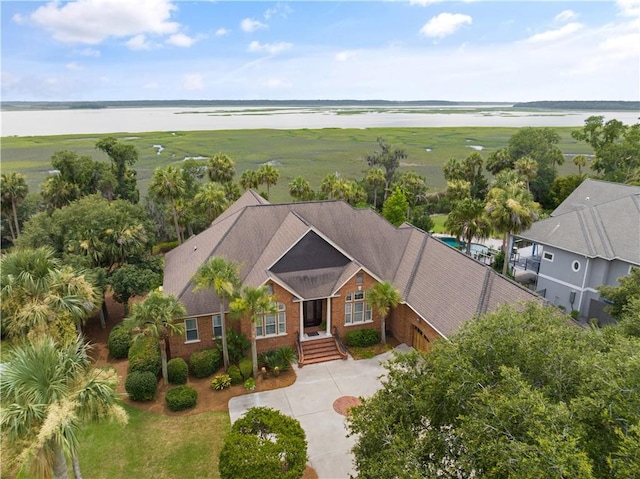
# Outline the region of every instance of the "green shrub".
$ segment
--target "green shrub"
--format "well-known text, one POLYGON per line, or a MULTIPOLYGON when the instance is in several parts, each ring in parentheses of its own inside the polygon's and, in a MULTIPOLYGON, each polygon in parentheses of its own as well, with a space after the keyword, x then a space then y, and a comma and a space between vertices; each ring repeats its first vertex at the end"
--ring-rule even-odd
POLYGON ((580 315, 580 311, 575 309, 574 309, 570 312, 570 316, 574 319, 578 319, 580 315))
POLYGON ((158 376, 161 370, 162 364, 160 349, 158 342, 155 338, 148 336, 143 336, 133 342, 129 350, 128 357, 129 359, 128 372, 141 371, 148 371, 158 376))
POLYGON ((366 328, 368 329, 363 329, 348 331, 345 338, 347 346, 361 347, 365 347, 374 345, 380 342, 380 332, 376 329, 366 328))
POLYGON ((191 354, 189 361, 189 366, 192 374, 197 378, 202 378, 210 376, 216 372, 220 368, 222 361, 221 351, 217 348, 209 348, 205 349, 199 350, 191 354))
POLYGON ((174 358, 169 360, 167 364, 167 370, 169 383, 174 384, 186 384, 188 377, 188 366, 185 360, 181 358, 174 358))
POLYGON ((127 357, 131 343, 131 333, 130 329, 125 327, 121 324, 117 324, 111 331, 109 335, 107 345, 111 356, 116 359, 122 359, 127 357))
POLYGON ((232 379, 229 374, 219 374, 214 376, 211 381, 211 385, 212 389, 217 390, 222 390, 230 387, 232 383, 232 379))
POLYGON ((189 386, 178 386, 167 391, 165 397, 165 401, 168 407, 172 411, 180 411, 195 407, 198 395, 196 390, 189 386))
POLYGON ((161 242, 156 244, 153 248, 153 253, 154 255, 166 253, 170 251, 174 248, 178 246, 178 242, 176 239, 175 241, 161 242))
POLYGON ((244 383, 244 385, 245 389, 250 390, 255 390, 256 385, 255 380, 254 378, 250 377, 244 383))
POLYGON ((268 351, 259 356, 259 366, 265 366, 272 371, 277 367, 281 371, 288 370, 292 364, 297 360, 295 351, 292 347, 285 346, 285 347, 275 350, 268 351))
POLYGON ((307 456, 307 444, 305 434, 298 420, 287 416, 271 408, 260 407, 249 409, 245 415, 234 423, 230 433, 225 437, 224 444, 219 457, 219 469, 221 479, 260 479, 267 478, 298 479, 302 477, 306 468, 307 456), (270 435, 271 440, 264 440, 265 435, 270 435))
POLYGON ((158 382, 157 375, 148 371, 133 371, 127 375, 125 383, 125 389, 132 401, 150 401, 154 399, 157 390, 158 382))
POLYGON ((227 329, 227 345, 229 356, 229 361, 232 363, 238 363, 243 358, 251 345, 251 344, 246 335, 239 333, 233 329, 227 329))
POLYGON ((244 380, 245 380, 252 376, 253 368, 253 363, 251 359, 249 358, 242 358, 239 363, 239 367, 240 373, 241 373, 244 380))
POLYGON ((236 385, 238 384, 242 384, 243 380, 243 377, 238 366, 234 365, 232 365, 227 368, 227 373, 229 376, 232 384, 236 385))

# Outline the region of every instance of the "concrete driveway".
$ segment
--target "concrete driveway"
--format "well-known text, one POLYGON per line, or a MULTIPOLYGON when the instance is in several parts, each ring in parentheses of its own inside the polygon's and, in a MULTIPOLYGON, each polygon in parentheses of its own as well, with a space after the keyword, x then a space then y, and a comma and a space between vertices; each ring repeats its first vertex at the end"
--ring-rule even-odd
MULTIPOLYGON (((297 376, 296 382, 289 387, 232 398, 229 402, 229 411, 231 423, 242 416, 248 408, 260 406, 271 407, 299 420, 307 435, 309 463, 316 471, 320 479, 345 479, 354 473, 351 450, 355 442, 355 438, 346 438, 347 431, 344 417, 333 410, 334 401, 343 396, 367 397, 373 395, 381 386, 379 377, 387 372, 380 364, 390 358, 393 354, 389 352, 371 359, 354 361, 352 358, 311 365, 300 368, 294 365, 297 376)), ((401 345, 394 349, 399 352, 409 351, 411 347, 401 345)))

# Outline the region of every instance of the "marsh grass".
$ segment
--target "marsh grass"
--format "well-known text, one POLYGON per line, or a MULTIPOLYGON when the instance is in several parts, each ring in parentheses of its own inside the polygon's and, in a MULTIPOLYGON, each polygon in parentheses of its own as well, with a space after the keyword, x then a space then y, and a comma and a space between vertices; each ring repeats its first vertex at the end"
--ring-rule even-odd
MULTIPOLYGON (((265 129, 138 133, 119 133, 114 136, 138 148, 140 159, 136 165, 139 187, 144 198, 154 168, 180 163, 185 157, 211 156, 219 152, 227 153, 236 163, 238 177, 245 169, 254 169, 268 161, 277 162, 281 177, 277 185, 271 189, 271 200, 275 202, 291 201, 288 191, 288 183, 298 175, 306 176, 314 189, 318 188, 323 177, 332 172, 338 172, 346 178, 361 179, 367 166, 364 157, 377 149, 376 137, 384 137, 390 145, 405 149, 409 157, 399 171, 414 171, 426 177, 431 192, 444 190, 446 186, 441 167, 451 157, 462 159, 475 151, 469 145, 480 145, 485 148, 480 152, 485 160, 492 151, 504 147, 518 128, 498 128, 456 127, 452 128, 294 129, 284 130, 265 129), (159 155, 153 145, 161 145, 165 148, 159 155)), ((26 174, 31 191, 37 191, 51 169, 50 158, 55 151, 66 149, 103 161, 109 161, 105 154, 95 149, 97 139, 108 135, 65 135, 36 137, 4 137, 1 144, 2 170, 8 173, 16 171, 26 174)), ((569 135, 574 128, 555 128, 561 136, 560 148, 565 153, 590 153, 588 145, 576 142, 569 135)), ((569 161, 559 168, 561 174, 577 172, 576 167, 569 161)))

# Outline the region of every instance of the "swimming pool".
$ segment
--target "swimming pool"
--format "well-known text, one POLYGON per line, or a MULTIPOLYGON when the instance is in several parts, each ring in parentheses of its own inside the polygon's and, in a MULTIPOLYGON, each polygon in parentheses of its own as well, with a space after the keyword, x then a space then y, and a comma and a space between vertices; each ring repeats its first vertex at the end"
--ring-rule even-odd
MULTIPOLYGON (((455 237, 438 237, 437 239, 454 248, 466 251, 466 244, 462 242, 457 241, 455 237)), ((477 243, 471 243, 471 255, 475 257, 481 254, 486 255, 490 249, 487 246, 477 243)))

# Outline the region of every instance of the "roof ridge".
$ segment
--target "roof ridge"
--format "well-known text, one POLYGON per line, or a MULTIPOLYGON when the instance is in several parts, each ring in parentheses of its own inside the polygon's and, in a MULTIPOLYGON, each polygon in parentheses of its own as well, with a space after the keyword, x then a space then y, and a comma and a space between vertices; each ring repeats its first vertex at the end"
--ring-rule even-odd
POLYGON ((606 229, 602 228, 602 220, 599 213, 597 207, 590 208, 594 223, 594 227, 601 241, 604 250, 606 255, 610 258, 614 256, 613 248, 607 234, 606 229))
MULTIPOLYGON (((423 254, 426 247, 427 241, 430 236, 431 235, 425 234, 419 251, 417 255, 413 266, 412 271, 407 282, 403 296, 406 299, 409 295, 412 288, 419 265, 423 254)), ((397 266, 399 267, 402 261, 402 258, 397 266)))
POLYGON ((584 209, 575 211, 578 222, 584 238, 585 238, 585 243, 588 251, 591 256, 595 255, 595 250, 593 246, 593 241, 586 225, 584 214, 584 209))

